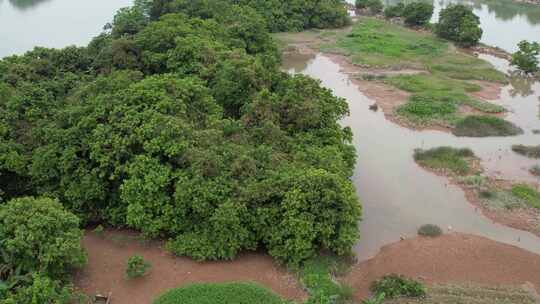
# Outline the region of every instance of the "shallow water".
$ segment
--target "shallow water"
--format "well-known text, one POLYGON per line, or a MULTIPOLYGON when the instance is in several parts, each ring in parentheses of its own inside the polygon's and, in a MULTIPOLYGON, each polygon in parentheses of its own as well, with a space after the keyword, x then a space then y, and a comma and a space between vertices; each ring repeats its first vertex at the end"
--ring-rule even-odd
POLYGON ((92 38, 100 33, 102 28, 106 23, 111 21, 115 13, 119 8, 131 5, 132 0, 0 0, 0 57, 16 54, 20 54, 32 49, 36 46, 40 46, 60 48, 70 45, 86 45, 92 38))
MULTIPOLYGON (((517 50, 517 43, 522 40, 540 41, 540 5, 534 5, 514 2, 511 0, 476 0, 472 1, 468 0, 426 0, 434 5, 434 13, 432 22, 437 22, 439 13, 441 9, 453 3, 461 3, 471 6, 475 14, 480 17, 481 26, 484 31, 484 33, 481 41, 486 44, 499 47, 509 52, 513 52, 517 50)), ((400 2, 402 0, 382 0, 386 5, 400 2)), ((355 0, 347 0, 352 4, 355 0)))
POLYGON ((386 244, 397 241, 402 237, 411 237, 415 235, 417 228, 423 224, 432 223, 453 231, 475 234, 540 253, 540 238, 529 233, 494 223, 484 216, 467 201, 462 190, 455 186, 449 184, 446 178, 434 175, 420 168, 413 160, 413 151, 417 148, 427 148, 445 145, 460 147, 470 147, 482 158, 488 172, 493 173, 500 171, 504 176, 508 174, 525 179, 535 179, 527 172, 529 160, 510 151, 511 145, 517 143, 536 144, 540 143, 540 136, 532 134, 531 129, 540 128, 538 116, 538 96, 540 96, 540 83, 535 83, 531 88, 534 92, 527 96, 518 95, 512 98, 512 85, 503 88, 501 103, 514 111, 507 118, 525 129, 525 135, 507 138, 458 138, 452 135, 438 131, 413 131, 399 126, 387 120, 382 112, 372 112, 368 106, 375 103, 360 92, 361 88, 350 82, 347 75, 340 71, 340 66, 321 54, 311 58, 295 56, 284 61, 284 68, 292 73, 302 73, 320 80, 323 86, 332 89, 335 95, 345 98, 350 106, 350 116, 343 120, 343 124, 351 127, 354 134, 354 143, 358 153, 358 159, 353 180, 364 207, 364 219, 361 223, 361 232, 362 238, 354 249, 361 261, 377 253, 380 248, 386 244))

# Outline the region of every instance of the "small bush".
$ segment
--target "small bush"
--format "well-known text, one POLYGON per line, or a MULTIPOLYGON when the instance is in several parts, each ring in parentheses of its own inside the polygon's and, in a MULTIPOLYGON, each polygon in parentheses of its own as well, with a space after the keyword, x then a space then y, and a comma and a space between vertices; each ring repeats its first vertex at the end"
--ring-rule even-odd
POLYGON ((534 166, 530 168, 529 172, 533 175, 538 176, 540 176, 540 165, 534 165, 534 166))
POLYGON ((437 237, 441 235, 442 235, 443 231, 442 230, 439 226, 432 224, 424 224, 426 225, 422 225, 418 230, 418 234, 422 236, 433 237, 437 237))
POLYGON ((469 47, 477 44, 481 38, 483 33, 482 29, 480 27, 480 22, 478 17, 473 13, 471 9, 464 5, 459 4, 455 5, 451 5, 440 11, 439 23, 436 25, 435 30, 436 34, 441 37, 455 42, 459 45, 465 47, 469 47))
POLYGON ((527 185, 523 184, 512 185, 511 193, 516 197, 521 199, 529 205, 529 206, 540 209, 540 192, 539 192, 535 189, 527 185))
POLYGON ((137 278, 146 275, 151 267, 151 264, 146 261, 145 261, 143 257, 138 255, 137 255, 130 257, 127 262, 126 274, 127 278, 137 278))
POLYGON ((104 227, 101 225, 99 225, 95 227, 93 231, 97 236, 102 237, 104 233, 104 227))
POLYGON ((537 42, 530 42, 523 40, 518 44, 519 50, 512 55, 511 65, 515 66, 519 69, 525 73, 535 73, 540 71, 539 61, 540 51, 540 44, 537 42))
POLYGON ((523 133, 523 130, 512 123, 500 118, 492 116, 480 116, 472 115, 458 121, 452 133, 457 136, 472 137, 506 136, 515 136, 523 133))
POLYGON ((286 302, 272 292, 255 284, 247 283, 227 283, 223 284, 195 284, 180 288, 170 290, 154 301, 154 304, 244 304, 285 304, 286 302))
POLYGON ((384 15, 386 18, 390 18, 401 17, 403 14, 405 6, 401 1, 399 4, 388 6, 384 9, 384 15))
POLYGON ((414 153, 414 158, 416 162, 423 166, 434 169, 447 169, 459 175, 465 175, 471 170, 466 158, 474 157, 473 151, 469 149, 458 149, 450 147, 440 147, 427 150, 417 149, 414 153))
POLYGON ((414 26, 424 26, 428 24, 433 14, 433 10, 434 8, 432 4, 421 2, 413 2, 406 5, 403 11, 403 16, 407 25, 414 26))
POLYGON ((540 159, 540 145, 536 146, 515 145, 514 146, 513 144, 512 149, 513 151, 519 154, 526 156, 526 157, 540 159))
POLYGON ((384 7, 382 2, 380 1, 382 0, 368 0, 367 3, 367 7, 373 15, 374 14, 378 14, 382 12, 383 8, 384 7))
POLYGON ((415 298, 416 297, 422 297, 426 295, 426 291, 425 287, 421 283, 411 279, 406 278, 400 275, 395 274, 391 274, 385 276, 378 280, 372 283, 370 289, 375 295, 384 294, 386 298, 407 297, 415 298))

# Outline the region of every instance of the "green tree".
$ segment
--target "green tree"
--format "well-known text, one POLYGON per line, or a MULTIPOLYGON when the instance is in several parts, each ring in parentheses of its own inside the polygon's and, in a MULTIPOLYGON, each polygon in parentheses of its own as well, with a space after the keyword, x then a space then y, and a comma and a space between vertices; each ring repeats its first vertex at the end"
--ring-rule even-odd
POLYGON ((13 269, 17 268, 24 273, 37 272, 53 278, 63 278, 72 268, 81 266, 85 263, 86 257, 81 245, 82 231, 78 228, 79 224, 77 217, 65 210, 59 202, 46 198, 35 199, 37 198, 26 197, 12 200, 0 207, 0 238, 4 255, 9 257, 6 264, 13 269))
POLYGON ((440 12, 439 22, 436 26, 435 31, 438 36, 455 42, 459 45, 465 47, 470 47, 476 45, 482 37, 483 31, 480 27, 480 22, 478 16, 475 15, 469 7, 459 4, 454 5, 450 5, 440 12))
POLYGON ((432 4, 427 3, 423 2, 413 2, 408 4, 407 4, 403 10, 403 16, 407 25, 414 26, 424 26, 428 24, 433 14, 434 9, 432 4))
POLYGON ((525 73, 535 73, 540 71, 539 61, 540 51, 540 44, 537 42, 530 42, 523 40, 518 44, 519 50, 512 55, 511 65, 516 66, 517 68, 525 73))

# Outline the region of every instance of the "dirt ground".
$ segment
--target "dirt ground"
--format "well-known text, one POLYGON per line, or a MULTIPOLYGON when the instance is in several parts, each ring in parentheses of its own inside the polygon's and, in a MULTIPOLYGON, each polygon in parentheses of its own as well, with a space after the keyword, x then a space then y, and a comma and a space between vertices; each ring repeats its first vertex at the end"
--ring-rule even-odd
POLYGON ((294 276, 273 262, 272 258, 266 255, 255 253, 243 254, 233 261, 199 263, 187 258, 174 257, 162 249, 162 243, 156 242, 144 243, 138 239, 136 233, 121 231, 107 231, 101 236, 91 232, 87 232, 83 241, 83 246, 87 250, 89 259, 86 267, 75 276, 75 285, 88 295, 105 294, 112 292, 112 304, 150 304, 158 296, 168 289, 178 287, 186 284, 200 282, 221 282, 248 281, 258 283, 270 289, 287 299, 302 299, 306 297, 306 293, 301 289, 294 276), (136 254, 140 255, 153 265, 149 275, 138 279, 128 280, 125 277, 126 262, 128 258, 136 254))
POLYGON ((448 283, 470 283, 494 286, 504 285, 519 286, 526 284, 535 286, 536 290, 540 290, 540 255, 529 252, 516 247, 500 243, 481 237, 471 235, 452 233, 436 238, 426 238, 422 237, 406 240, 383 247, 380 253, 373 258, 355 266, 344 280, 353 287, 357 299, 368 297, 370 283, 386 274, 395 273, 420 280, 427 284, 448 283))

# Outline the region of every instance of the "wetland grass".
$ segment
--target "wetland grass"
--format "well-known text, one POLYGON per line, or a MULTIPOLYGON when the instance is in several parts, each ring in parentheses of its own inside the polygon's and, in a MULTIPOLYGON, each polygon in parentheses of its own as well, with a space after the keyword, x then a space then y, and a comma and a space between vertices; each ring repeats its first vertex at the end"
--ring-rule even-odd
POLYGON ((459 149, 448 147, 439 147, 427 150, 417 149, 414 154, 414 158, 416 162, 425 167, 436 170, 448 170, 457 175, 467 175, 472 169, 468 161, 474 157, 474 153, 469 148, 459 149))

